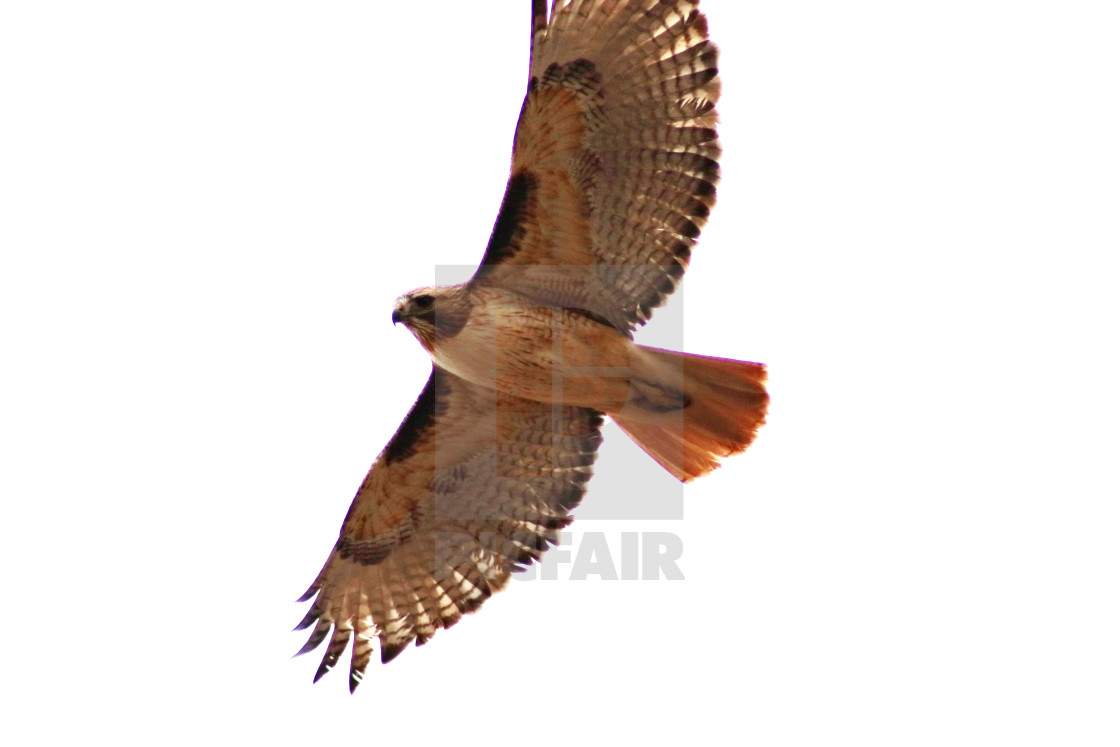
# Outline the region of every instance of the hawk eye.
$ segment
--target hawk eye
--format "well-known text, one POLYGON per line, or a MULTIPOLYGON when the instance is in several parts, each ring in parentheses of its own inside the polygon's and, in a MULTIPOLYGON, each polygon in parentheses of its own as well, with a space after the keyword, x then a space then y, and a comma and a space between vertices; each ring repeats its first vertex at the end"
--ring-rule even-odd
POLYGON ((429 309, 433 306, 434 300, 433 296, 426 294, 417 296, 413 299, 413 303, 418 309, 425 310, 429 309))

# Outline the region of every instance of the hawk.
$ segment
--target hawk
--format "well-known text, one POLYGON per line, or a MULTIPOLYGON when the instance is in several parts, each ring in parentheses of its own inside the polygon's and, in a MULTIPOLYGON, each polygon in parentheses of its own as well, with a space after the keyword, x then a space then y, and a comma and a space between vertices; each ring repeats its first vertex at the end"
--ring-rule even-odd
POLYGON ((416 289, 397 299, 391 318, 413 334, 433 360, 431 375, 411 411, 377 459, 355 495, 329 559, 301 601, 315 600, 297 630, 314 626, 301 655, 330 639, 315 681, 332 668, 351 640, 350 691, 358 685, 379 641, 380 661, 389 662, 414 640, 418 647, 474 610, 555 542, 587 488, 606 415, 673 476, 685 482, 715 469, 719 460, 747 448, 764 419, 768 398, 763 365, 661 350, 633 343, 632 334, 676 288, 713 203, 719 171, 715 105, 719 94, 717 53, 696 0, 554 0, 549 13, 544 0, 533 0, 529 85, 516 128, 510 177, 482 262, 471 279, 459 285, 416 289))

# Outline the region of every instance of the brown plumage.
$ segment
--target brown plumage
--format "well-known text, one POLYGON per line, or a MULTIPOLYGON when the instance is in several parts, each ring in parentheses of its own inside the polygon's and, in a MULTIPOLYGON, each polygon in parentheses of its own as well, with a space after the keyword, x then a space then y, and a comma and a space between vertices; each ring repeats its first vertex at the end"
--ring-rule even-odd
POLYGON ((399 298, 392 317, 412 331, 433 360, 432 375, 419 399, 358 490, 329 560, 301 601, 316 597, 300 628, 315 626, 301 654, 330 639, 316 679, 332 667, 352 639, 351 690, 358 685, 378 638, 383 663, 414 641, 419 645, 472 610, 558 539, 591 474, 605 413, 662 466, 685 482, 713 470, 721 459, 747 448, 764 419, 768 401, 762 365, 655 349, 632 343, 632 333, 676 287, 715 199, 719 150, 716 132, 717 54, 695 0, 573 0, 554 2, 549 19, 542 0, 533 0, 533 39, 529 86, 516 131, 510 179, 482 262, 471 281, 457 286, 419 289, 399 298))

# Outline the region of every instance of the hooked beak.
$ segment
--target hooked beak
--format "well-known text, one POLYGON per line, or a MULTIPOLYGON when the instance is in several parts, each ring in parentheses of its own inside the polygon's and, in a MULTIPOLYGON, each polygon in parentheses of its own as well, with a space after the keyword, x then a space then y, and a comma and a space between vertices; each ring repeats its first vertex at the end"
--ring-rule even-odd
POLYGON ((392 313, 392 321, 394 325, 402 321, 402 315, 399 310, 395 309, 392 313))

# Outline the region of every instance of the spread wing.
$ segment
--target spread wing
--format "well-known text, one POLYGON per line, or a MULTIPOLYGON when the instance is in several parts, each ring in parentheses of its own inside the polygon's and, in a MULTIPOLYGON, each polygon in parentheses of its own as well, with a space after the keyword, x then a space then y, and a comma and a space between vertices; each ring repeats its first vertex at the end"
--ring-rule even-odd
POLYGON ((518 291, 547 304, 584 309, 627 331, 647 321, 652 309, 662 304, 684 273, 692 249, 714 203, 719 151, 715 106, 719 93, 716 46, 707 38, 707 20, 697 9, 698 0, 556 0, 548 26, 543 23, 543 2, 534 2, 534 29, 529 86, 516 130, 511 175, 493 233, 473 282, 493 284, 518 291))
POLYGON ((376 460, 351 505, 334 548, 321 572, 301 600, 316 599, 297 629, 315 626, 300 655, 331 639, 315 680, 332 668, 352 638, 350 689, 355 690, 371 657, 374 637, 379 639, 382 663, 393 659, 414 639, 418 646, 481 605, 485 599, 505 585, 511 572, 522 570, 558 539, 558 531, 570 522, 569 513, 582 499, 600 441, 601 415, 591 410, 531 402, 476 386, 435 367, 427 385, 393 438, 376 460))

